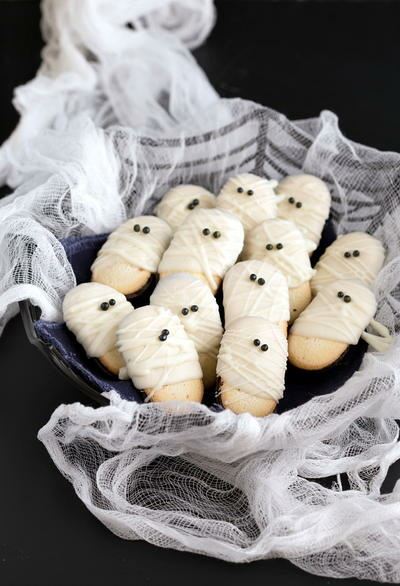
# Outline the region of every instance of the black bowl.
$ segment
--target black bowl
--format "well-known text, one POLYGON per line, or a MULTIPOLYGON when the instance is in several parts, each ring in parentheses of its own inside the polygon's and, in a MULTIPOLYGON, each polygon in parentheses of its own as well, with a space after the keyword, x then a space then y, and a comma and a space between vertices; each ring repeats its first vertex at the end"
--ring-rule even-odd
MULTIPOLYGON (((49 360, 87 395, 101 404, 107 404, 108 400, 102 393, 114 390, 124 399, 139 402, 144 400, 142 393, 135 388, 130 381, 122 381, 107 372, 96 360, 88 358, 83 349, 63 323, 50 322, 40 319, 40 310, 27 300, 20 302, 22 318, 29 340, 44 353, 49 360)), ((361 340, 357 346, 351 346, 338 363, 322 371, 312 372, 303 371, 288 365, 286 377, 286 388, 285 395, 278 407, 278 412, 282 412, 300 405, 316 395, 331 393, 338 388, 358 369, 367 346, 361 340)), ((99 249, 108 236, 104 234, 95 236, 65 239, 62 243, 75 274, 78 284, 90 281, 90 267, 99 249)), ((336 237, 332 224, 329 220, 325 226, 319 248, 312 257, 312 264, 316 262, 326 248, 336 237)), ((220 410, 221 406, 216 401, 214 392, 206 395, 205 402, 212 410, 220 410)), ((135 299, 135 306, 147 304, 154 286, 146 289, 142 296, 135 299)), ((222 311, 221 295, 217 295, 218 300, 222 311)))

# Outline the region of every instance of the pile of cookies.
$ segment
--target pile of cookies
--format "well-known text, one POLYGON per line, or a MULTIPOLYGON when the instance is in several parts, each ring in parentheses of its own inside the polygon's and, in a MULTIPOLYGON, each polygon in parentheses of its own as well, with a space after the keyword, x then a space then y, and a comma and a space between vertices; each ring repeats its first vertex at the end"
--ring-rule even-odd
POLYGON ((202 401, 204 389, 216 389, 216 395, 225 407, 237 413, 249 412, 259 417, 271 413, 284 393, 287 360, 300 369, 316 370, 331 366, 362 336, 376 349, 384 351, 391 340, 387 329, 375 322, 376 302, 370 287, 384 262, 384 248, 378 239, 360 232, 339 236, 328 248, 313 268, 309 257, 317 247, 330 210, 331 197, 326 185, 319 178, 305 174, 286 177, 280 183, 251 174, 242 174, 229 179, 217 196, 197 185, 181 185, 170 189, 157 206, 155 216, 141 216, 128 220, 109 235, 91 267, 92 281, 77 286, 65 296, 63 308, 65 322, 91 358, 95 358, 113 375, 129 379, 152 401, 188 400, 202 401), (135 308, 138 299, 151 292, 149 304, 135 308), (219 290, 223 296, 221 311, 215 297, 219 290), (378 334, 364 332, 368 325, 378 334))

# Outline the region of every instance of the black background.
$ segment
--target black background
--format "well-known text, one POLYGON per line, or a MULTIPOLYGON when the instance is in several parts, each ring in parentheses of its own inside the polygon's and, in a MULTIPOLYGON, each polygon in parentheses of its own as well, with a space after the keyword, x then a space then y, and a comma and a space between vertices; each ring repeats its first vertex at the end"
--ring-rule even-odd
MULTIPOLYGON (((0 340, 1 392, 0 421, 0 458, 2 474, 0 481, 0 584, 4 586, 120 584, 151 585, 237 585, 245 583, 328 584, 335 581, 306 574, 284 560, 272 560, 239 566, 200 556, 156 548, 144 542, 125 542, 112 535, 87 511, 55 468, 42 445, 36 439, 37 432, 61 402, 88 401, 41 356, 27 341, 19 318, 14 318, 0 340)), ((194 53, 217 90, 226 97, 241 96, 270 106, 293 118, 315 116, 324 108, 338 113, 342 129, 351 139, 383 149, 400 151, 400 67, 400 37, 398 30, 400 6, 395 2, 340 3, 265 2, 254 0, 223 0, 217 3, 219 12, 217 25, 207 43, 194 53)), ((37 2, 0 2, 0 139, 5 139, 15 126, 17 116, 11 105, 12 89, 33 77, 40 63, 39 7, 37 2)), ((399 465, 391 474, 388 486, 400 475, 399 465)))

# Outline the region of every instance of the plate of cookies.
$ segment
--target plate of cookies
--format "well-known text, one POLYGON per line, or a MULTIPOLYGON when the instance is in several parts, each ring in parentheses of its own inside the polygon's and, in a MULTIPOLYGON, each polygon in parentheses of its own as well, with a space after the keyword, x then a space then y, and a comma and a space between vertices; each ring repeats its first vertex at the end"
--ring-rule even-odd
POLYGON ((203 402, 214 410, 227 409, 260 417, 294 408, 316 395, 334 392, 358 369, 368 345, 381 352, 391 344, 388 330, 375 320, 376 302, 372 285, 385 260, 385 249, 378 239, 362 231, 336 235, 330 217, 331 194, 326 184, 316 176, 305 174, 287 176, 278 182, 249 172, 229 177, 217 195, 198 185, 173 185, 155 206, 154 213, 130 218, 109 234, 68 238, 62 242, 78 283, 64 296, 62 323, 44 321, 29 300, 21 303, 21 310, 30 337, 60 369, 94 399, 105 404, 107 391, 116 390, 123 399, 140 402, 194 401, 203 402))

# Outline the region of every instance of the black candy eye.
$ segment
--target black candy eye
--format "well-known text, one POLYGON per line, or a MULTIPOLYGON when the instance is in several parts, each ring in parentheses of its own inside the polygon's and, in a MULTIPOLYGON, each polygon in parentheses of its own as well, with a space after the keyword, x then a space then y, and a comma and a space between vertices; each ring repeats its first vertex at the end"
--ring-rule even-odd
POLYGON ((265 279, 263 278, 259 278, 258 281, 257 281, 260 286, 263 286, 265 283, 265 279))
POLYGON ((270 243, 269 242, 266 246, 266 249, 269 250, 273 250, 273 245, 270 243))
POLYGON ((140 232, 140 226, 139 224, 135 224, 133 228, 134 231, 136 232, 140 232))
POLYGON ((199 199, 196 198, 191 201, 188 206, 187 206, 189 210, 191 210, 195 209, 195 207, 199 205, 200 202, 199 199))
POLYGON ((238 193, 243 193, 243 191, 244 191, 242 187, 238 187, 237 190, 238 193))
POLYGON ((247 195, 250 196, 252 196, 254 193, 254 191, 250 189, 250 190, 247 191, 247 195))
POLYGON ((109 303, 107 302, 102 302, 100 305, 100 309, 103 311, 105 311, 109 309, 109 303))
POLYGON ((221 237, 221 233, 219 231, 215 231, 213 234, 213 237, 217 239, 221 237))
POLYGON ((116 304, 116 300, 112 298, 109 300, 109 305, 112 306, 114 306, 116 304))
POLYGON ((344 295, 343 300, 345 303, 349 303, 351 301, 351 297, 348 295, 344 295))
POLYGON ((185 316, 189 314, 189 309, 186 307, 184 307, 184 309, 183 307, 181 311, 182 315, 184 315, 185 316))
POLYGON ((253 343, 256 347, 260 346, 261 343, 259 339, 255 339, 254 338, 253 343))
POLYGON ((339 291, 337 294, 338 299, 339 298, 343 298, 344 296, 344 295, 343 291, 339 291))
POLYGON ((279 251, 280 250, 283 248, 283 244, 281 243, 277 243, 276 247, 279 251))
POLYGON ((261 350, 264 352, 268 350, 268 346, 267 344, 263 344, 261 347, 261 350))
POLYGON ((196 305, 192 305, 190 309, 191 309, 192 312, 197 312, 199 309, 200 308, 196 305))
POLYGON ((302 206, 302 202, 297 202, 296 204, 296 208, 301 208, 302 206))
POLYGON ((289 197, 288 201, 290 204, 294 204, 295 202, 295 201, 294 197, 289 197))
POLYGON ((346 251, 345 253, 344 251, 344 256, 345 258, 349 258, 351 257, 351 253, 350 251, 346 251))
POLYGON ((256 281, 257 279, 257 275, 253 273, 254 274, 251 274, 249 278, 250 278, 251 281, 256 281))
POLYGON ((161 341, 166 341, 168 337, 168 336, 164 334, 160 334, 159 339, 161 341))
POLYGON ((146 234, 150 233, 150 228, 147 226, 145 226, 142 231, 143 231, 144 234, 146 234))
POLYGON ((208 236, 210 234, 210 230, 208 228, 204 228, 202 231, 202 234, 206 236, 208 236))
POLYGON ((359 257, 360 255, 360 254, 359 250, 354 250, 353 253, 353 257, 359 257))

